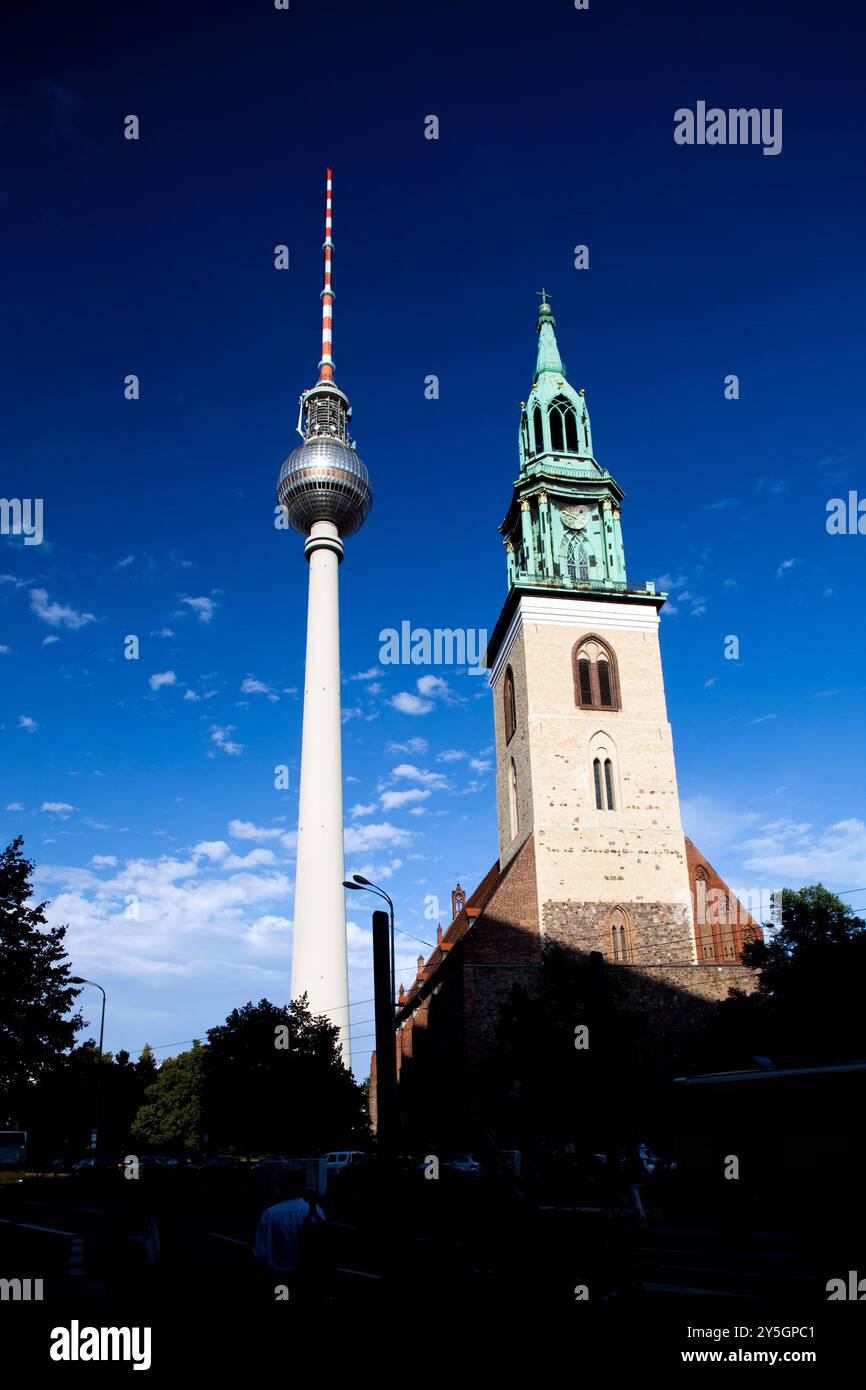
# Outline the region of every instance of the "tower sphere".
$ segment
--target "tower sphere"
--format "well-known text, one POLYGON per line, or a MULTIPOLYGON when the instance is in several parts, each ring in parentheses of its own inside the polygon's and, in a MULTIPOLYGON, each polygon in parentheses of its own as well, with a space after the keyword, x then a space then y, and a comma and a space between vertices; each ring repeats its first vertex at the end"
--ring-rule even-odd
POLYGON ((353 448, 336 440, 325 438, 313 438, 307 440, 290 454, 283 464, 279 476, 277 491, 278 500, 286 509, 289 522, 296 531, 307 536, 315 521, 332 521, 342 537, 352 534, 360 528, 370 511, 372 496, 367 468, 353 448))

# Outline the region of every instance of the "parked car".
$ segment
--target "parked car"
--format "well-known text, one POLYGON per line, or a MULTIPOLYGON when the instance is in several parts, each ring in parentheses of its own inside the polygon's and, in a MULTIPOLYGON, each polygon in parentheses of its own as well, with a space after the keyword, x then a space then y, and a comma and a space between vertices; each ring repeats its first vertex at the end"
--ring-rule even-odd
POLYGON ((102 1155, 88 1155, 72 1165, 70 1172, 77 1175, 87 1175, 99 1171, 113 1169, 116 1165, 116 1160, 102 1155))
POLYGON ((365 1161, 370 1157, 363 1151, 343 1150, 326 1153, 321 1156, 325 1161, 328 1174, 333 1175, 344 1170, 354 1163, 365 1161))
POLYGON ((470 1153, 453 1153, 445 1156, 441 1161, 440 1167, 450 1171, 464 1173, 478 1176, 484 1173, 484 1166, 470 1153))

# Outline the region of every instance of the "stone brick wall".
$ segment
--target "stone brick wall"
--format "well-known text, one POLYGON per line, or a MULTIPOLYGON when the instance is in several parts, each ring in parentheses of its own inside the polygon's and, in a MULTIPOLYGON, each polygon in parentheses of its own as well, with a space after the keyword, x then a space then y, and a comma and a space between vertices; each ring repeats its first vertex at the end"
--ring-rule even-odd
POLYGON ((531 835, 522 845, 498 883, 482 914, 463 942, 463 1010, 466 1021, 467 1059, 470 1065, 492 1045, 500 1007, 509 997, 513 986, 530 982, 540 962, 540 938, 538 918, 534 843, 531 835))
POLYGON ((515 733, 506 746, 503 691, 506 667, 502 671, 492 691, 496 750, 496 788, 500 859, 504 868, 533 829, 533 803, 529 735, 527 682, 524 645, 521 633, 515 642, 508 663, 512 670, 515 691, 516 723, 515 733), (511 836, 510 793, 509 788, 510 766, 513 757, 517 774, 518 834, 511 836))
POLYGON ((649 902, 619 899, 613 906, 611 902, 545 902, 543 906, 544 940, 581 953, 599 951, 610 961, 613 956, 610 928, 614 906, 625 913, 628 942, 628 962, 639 965, 692 964, 692 924, 687 910, 677 903, 649 902))

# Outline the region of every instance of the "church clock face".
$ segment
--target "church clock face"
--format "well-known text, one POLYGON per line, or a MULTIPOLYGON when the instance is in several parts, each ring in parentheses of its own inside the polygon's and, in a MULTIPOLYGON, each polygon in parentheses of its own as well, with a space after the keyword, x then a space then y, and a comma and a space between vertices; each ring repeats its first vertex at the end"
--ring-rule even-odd
POLYGON ((562 510, 561 516, 564 526, 570 530, 577 531, 584 531, 588 523, 589 515, 589 508, 581 503, 562 510))

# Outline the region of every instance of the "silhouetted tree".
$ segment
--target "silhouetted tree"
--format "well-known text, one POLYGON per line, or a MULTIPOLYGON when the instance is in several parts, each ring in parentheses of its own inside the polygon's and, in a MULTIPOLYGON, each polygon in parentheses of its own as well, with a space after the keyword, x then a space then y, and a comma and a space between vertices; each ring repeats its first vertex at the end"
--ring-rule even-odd
POLYGON ((337 1143, 345 1144, 364 1131, 361 1092, 343 1063, 339 1043, 339 1029, 326 1018, 311 1016, 305 996, 282 1008, 265 999, 232 1011, 224 1025, 209 1029, 204 1068, 204 1104, 207 1129, 212 1150, 231 1148, 249 1154, 281 1153, 310 1154, 337 1143))
POLYGON ((70 965, 66 958, 64 944, 66 927, 48 927, 44 911, 46 904, 32 902, 34 865, 22 855, 23 838, 19 836, 0 855, 0 1116, 6 1124, 17 1119, 27 1103, 30 1088, 57 1067, 63 1054, 73 1046, 76 1033, 85 1024, 80 1012, 71 1013, 79 991, 69 983, 70 965))
POLYGON ((781 928, 764 941, 747 945, 743 958, 758 971, 758 989, 751 997, 738 992, 721 1006, 718 1026, 712 1034, 716 1052, 766 1055, 776 1062, 851 1060, 866 1056, 866 1033, 862 1024, 864 990, 866 986, 866 923, 838 896, 819 884, 798 890, 781 890, 781 928))

